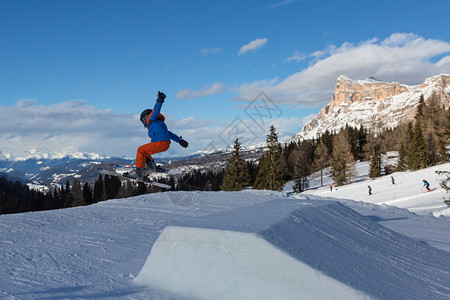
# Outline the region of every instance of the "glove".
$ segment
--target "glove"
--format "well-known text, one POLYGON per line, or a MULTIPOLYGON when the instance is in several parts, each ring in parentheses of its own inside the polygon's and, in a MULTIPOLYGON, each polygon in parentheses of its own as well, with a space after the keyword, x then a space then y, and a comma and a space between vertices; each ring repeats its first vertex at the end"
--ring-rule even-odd
POLYGON ((164 103, 164 99, 166 98, 166 95, 163 93, 159 91, 158 90, 158 95, 157 102, 162 103, 164 103))
POLYGON ((179 143, 182 147, 187 148, 188 146, 188 142, 181 137, 180 136, 180 140, 179 143))

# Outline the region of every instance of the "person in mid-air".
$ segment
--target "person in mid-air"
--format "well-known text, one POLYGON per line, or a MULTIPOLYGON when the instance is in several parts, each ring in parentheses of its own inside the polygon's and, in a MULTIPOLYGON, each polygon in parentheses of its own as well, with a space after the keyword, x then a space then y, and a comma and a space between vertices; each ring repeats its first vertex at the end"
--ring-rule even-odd
POLYGON ((158 91, 158 97, 153 109, 147 109, 142 112, 140 116, 140 120, 144 126, 144 127, 148 129, 148 135, 151 140, 150 143, 140 146, 137 151, 135 166, 136 166, 135 173, 136 177, 142 180, 144 176, 144 169, 146 168, 155 172, 163 170, 156 166, 154 159, 152 158, 152 154, 163 152, 168 150, 172 140, 178 143, 184 148, 188 147, 188 142, 184 140, 180 135, 180 137, 168 130, 168 129, 165 123, 165 117, 160 112, 163 103, 166 97, 164 93, 158 91))
POLYGON ((430 190, 431 192, 430 185, 426 180, 423 180, 424 184, 424 187, 426 187, 428 193, 430 190))

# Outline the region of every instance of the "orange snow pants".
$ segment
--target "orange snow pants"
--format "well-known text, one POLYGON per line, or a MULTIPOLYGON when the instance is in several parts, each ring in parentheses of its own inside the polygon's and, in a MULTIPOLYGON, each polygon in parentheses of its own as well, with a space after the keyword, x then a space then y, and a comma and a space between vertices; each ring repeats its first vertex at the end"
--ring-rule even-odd
POLYGON ((144 168, 145 166, 146 158, 152 159, 152 158, 151 154, 155 154, 158 153, 163 152, 169 149, 170 145, 170 141, 159 141, 157 142, 153 142, 143 145, 138 148, 136 158, 136 162, 135 164, 137 168, 144 168))

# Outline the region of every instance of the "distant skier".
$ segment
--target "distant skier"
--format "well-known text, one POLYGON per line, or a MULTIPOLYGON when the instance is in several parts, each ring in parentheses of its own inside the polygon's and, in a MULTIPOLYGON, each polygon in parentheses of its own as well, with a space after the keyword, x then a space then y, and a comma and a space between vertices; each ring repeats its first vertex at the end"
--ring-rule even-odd
POLYGON ((426 187, 428 193, 430 190, 431 192, 430 185, 426 180, 423 180, 424 184, 423 186, 426 187))
POLYGON ((369 185, 368 188, 369 195, 372 195, 372 189, 369 185))
POLYGON ((333 184, 331 184, 330 187, 330 191, 334 190, 333 189, 333 184))
POLYGON ((391 176, 391 181, 394 186, 395 182, 395 181, 393 176, 391 176))
POLYGON ((144 168, 154 171, 161 171, 157 167, 155 162, 151 155, 162 152, 167 151, 169 148, 172 140, 178 143, 184 148, 188 147, 188 142, 184 140, 180 135, 180 137, 168 130, 167 126, 164 122, 165 118, 160 112, 163 103, 166 97, 164 93, 158 91, 158 97, 153 109, 146 109, 141 113, 140 120, 146 129, 148 127, 148 135, 152 142, 141 146, 137 149, 135 176, 142 180, 144 176, 144 168))

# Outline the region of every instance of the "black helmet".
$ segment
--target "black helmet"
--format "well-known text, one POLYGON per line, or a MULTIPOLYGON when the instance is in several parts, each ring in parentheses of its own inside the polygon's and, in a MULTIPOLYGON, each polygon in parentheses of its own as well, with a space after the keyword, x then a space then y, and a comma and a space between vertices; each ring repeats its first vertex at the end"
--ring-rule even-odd
POLYGON ((146 120, 149 114, 150 115, 152 113, 152 109, 147 109, 143 111, 140 116, 140 120, 144 126, 144 127, 148 127, 147 123, 146 125, 146 120))

